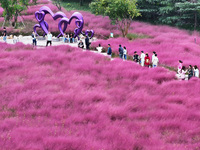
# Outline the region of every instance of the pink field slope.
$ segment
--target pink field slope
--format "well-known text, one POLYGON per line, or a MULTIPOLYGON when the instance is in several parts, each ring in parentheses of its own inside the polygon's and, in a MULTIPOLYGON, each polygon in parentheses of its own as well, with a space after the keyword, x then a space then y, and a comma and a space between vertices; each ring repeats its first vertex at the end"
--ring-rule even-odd
POLYGON ((136 51, 140 54, 141 51, 148 52, 151 56, 153 51, 156 51, 160 60, 160 63, 164 65, 176 67, 178 62, 178 60, 182 60, 186 66, 191 65, 196 65, 200 66, 200 50, 199 52, 200 46, 199 47, 200 42, 199 35, 198 33, 193 33, 191 36, 187 31, 165 26, 155 26, 148 24, 136 22, 132 22, 132 28, 129 33, 140 34, 149 35, 150 37, 151 38, 139 39, 131 41, 126 38, 121 38, 123 37, 106 40, 101 40, 94 43, 92 43, 92 47, 97 47, 99 43, 106 49, 108 44, 111 44, 113 52, 118 53, 118 49, 119 45, 120 44, 127 47, 128 53, 128 54, 133 56, 134 52, 135 51, 136 51), (195 37, 196 39, 196 44, 195 41, 195 37))
POLYGON ((100 149, 109 150, 179 150, 200 149, 200 108, 200 103, 199 99, 200 95, 199 80, 194 78, 187 82, 183 82, 174 80, 175 74, 162 68, 151 69, 143 68, 132 62, 126 62, 116 59, 110 62, 106 57, 89 52, 83 52, 78 49, 66 46, 50 47, 42 49, 32 50, 32 46, 19 43, 13 46, 5 44, 0 44, 0 133, 0 145, 1 149, 11 150, 15 149, 22 150, 40 150, 44 149, 53 150, 98 150, 100 149))

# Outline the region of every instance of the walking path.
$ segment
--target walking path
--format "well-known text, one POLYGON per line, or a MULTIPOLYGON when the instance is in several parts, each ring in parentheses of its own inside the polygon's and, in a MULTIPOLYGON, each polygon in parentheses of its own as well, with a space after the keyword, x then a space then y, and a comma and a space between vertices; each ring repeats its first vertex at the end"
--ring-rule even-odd
MULTIPOLYGON (((26 45, 28 44, 32 44, 32 37, 30 36, 19 36, 19 37, 11 39, 7 39, 7 43, 10 44, 17 44, 15 43, 20 42, 26 45)), ((53 37, 52 46, 67 45, 68 45, 72 47, 78 47, 78 43, 64 43, 61 37, 59 40, 57 37, 53 37)), ((46 47, 46 39, 42 37, 39 37, 40 40, 37 40, 37 47, 40 48, 46 47)), ((105 56, 107 56, 107 54, 105 53, 99 53, 98 51, 90 50, 92 52, 101 54, 105 56)), ((97 41, 97 39, 93 39, 95 40, 92 40, 92 42, 97 41)), ((0 42, 5 42, 2 40, 0 40, 0 42)))
MULTIPOLYGON (((18 36, 20 37, 16 37, 12 39, 7 39, 7 43, 10 44, 14 44, 18 42, 20 42, 27 45, 28 44, 32 44, 32 37, 30 36, 18 36)), ((59 39, 55 37, 53 37, 52 45, 54 46, 63 45, 68 45, 72 47, 78 47, 78 43, 64 43, 61 37, 60 39, 59 39)), ((38 37, 40 38, 37 41, 37 47, 40 48, 46 47, 46 39, 42 37, 38 37)), ((107 53, 101 53, 97 51, 93 50, 89 50, 92 52, 97 53, 102 55, 107 56, 107 53)), ((168 68, 172 68, 168 66, 159 65, 161 66, 158 66, 169 70, 169 71, 173 71, 172 70, 168 68)), ((96 39, 91 42, 97 41, 97 39, 96 39)), ((5 42, 2 40, 0 40, 0 42, 5 42)), ((111 58, 111 60, 113 60, 116 58, 111 58)), ((87 50, 82 50, 85 51, 87 50)), ((133 63, 135 63, 134 61, 133 63)))

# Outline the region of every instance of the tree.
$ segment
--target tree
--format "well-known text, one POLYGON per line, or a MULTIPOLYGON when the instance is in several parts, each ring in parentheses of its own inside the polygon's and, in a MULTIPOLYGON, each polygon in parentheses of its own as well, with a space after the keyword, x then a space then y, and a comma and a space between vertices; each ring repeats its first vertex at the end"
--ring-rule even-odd
POLYGON ((200 8, 200 1, 196 0, 192 0, 182 3, 177 3, 176 6, 178 8, 179 12, 181 15, 181 17, 180 18, 183 23, 190 26, 194 25, 193 26, 194 30, 198 29, 197 28, 198 19, 199 17, 197 16, 200 16, 199 12, 200 8), (192 22, 194 23, 191 24, 191 22, 192 22))
POLYGON ((83 6, 83 0, 80 0, 80 6, 83 6))
POLYGON ((138 3, 138 10, 139 8, 142 15, 139 19, 144 21, 148 21, 157 24, 165 24, 169 25, 176 26, 188 29, 192 29, 196 30, 198 26, 198 21, 200 21, 200 16, 199 12, 200 8, 200 0, 152 0, 139 0, 138 3))
POLYGON ((10 21, 14 16, 14 19, 13 26, 16 27, 18 17, 22 11, 27 9, 28 4, 29 0, 0 0, 1 7, 4 9, 3 15, 7 21, 10 21))
POLYGON ((138 0, 137 5, 138 3, 138 9, 140 10, 141 16, 137 18, 139 20, 146 21, 150 22, 155 23, 155 21, 159 19, 160 16, 159 11, 160 6, 161 8, 160 0, 138 0))
POLYGON ((61 11, 62 7, 61 6, 61 0, 53 0, 53 2, 56 6, 58 9, 59 10, 61 11))
POLYGON ((128 33, 128 30, 130 26, 133 19, 134 18, 139 16, 140 14, 138 9, 137 8, 136 0, 96 0, 90 4, 90 7, 93 13, 97 14, 95 15, 100 15, 109 16, 112 21, 117 24, 118 24, 124 38, 128 33))
POLYGON ((37 4, 37 0, 32 0, 32 2, 36 5, 37 4))

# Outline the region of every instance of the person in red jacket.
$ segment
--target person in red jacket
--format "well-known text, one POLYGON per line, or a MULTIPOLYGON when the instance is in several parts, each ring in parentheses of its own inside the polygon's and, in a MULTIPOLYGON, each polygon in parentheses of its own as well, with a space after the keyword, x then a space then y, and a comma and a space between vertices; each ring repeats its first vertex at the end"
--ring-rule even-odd
POLYGON ((149 53, 146 53, 145 60, 144 66, 145 65, 147 67, 151 66, 150 65, 150 58, 148 54, 149 53))

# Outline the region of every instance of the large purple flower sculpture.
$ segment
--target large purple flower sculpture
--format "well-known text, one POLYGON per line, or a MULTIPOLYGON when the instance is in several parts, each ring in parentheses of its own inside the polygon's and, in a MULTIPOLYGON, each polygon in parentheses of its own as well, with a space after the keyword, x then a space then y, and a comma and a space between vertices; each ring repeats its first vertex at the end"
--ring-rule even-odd
POLYGON ((76 18, 75 23, 77 27, 74 31, 74 38, 77 37, 79 38, 79 34, 82 34, 88 36, 89 33, 91 33, 90 39, 91 38, 94 36, 94 31, 92 30, 86 30, 85 33, 82 32, 84 24, 84 22, 82 14, 78 12, 73 13, 69 20, 66 15, 62 12, 58 12, 54 14, 49 7, 45 6, 44 6, 40 8, 40 10, 35 12, 35 15, 36 19, 39 23, 40 24, 36 24, 33 29, 34 29, 34 32, 38 35, 36 30, 37 28, 41 28, 44 32, 44 35, 48 34, 49 30, 48 32, 49 27, 48 23, 44 20, 46 14, 50 14, 54 20, 58 20, 56 19, 61 18, 58 24, 58 28, 60 32, 60 34, 56 37, 61 37, 59 36, 64 35, 64 33, 66 30, 68 25, 70 25, 71 21, 76 18), (62 29, 62 27, 63 23, 64 25, 62 29))

